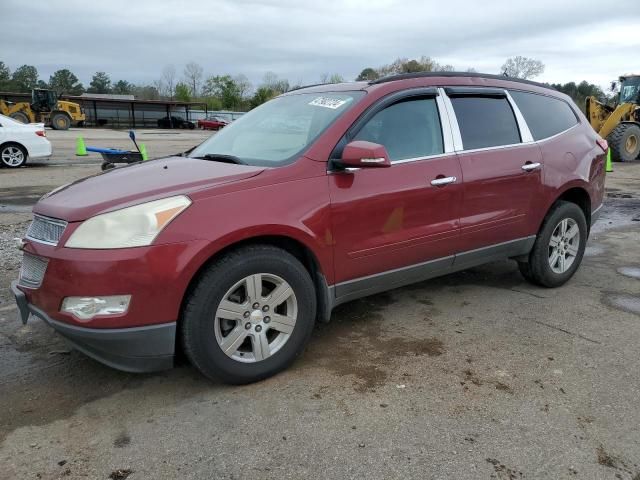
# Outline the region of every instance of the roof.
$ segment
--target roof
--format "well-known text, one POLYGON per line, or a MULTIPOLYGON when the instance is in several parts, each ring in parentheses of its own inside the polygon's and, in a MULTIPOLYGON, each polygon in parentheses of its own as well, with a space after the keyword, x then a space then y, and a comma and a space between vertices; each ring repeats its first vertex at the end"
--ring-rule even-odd
POLYGON ((420 78, 440 78, 444 77, 469 78, 477 78, 519 83, 533 86, 557 92, 555 88, 550 85, 502 75, 487 74, 474 72, 416 72, 393 75, 370 81, 358 81, 333 84, 329 83, 323 84, 317 84, 300 87, 285 93, 284 95, 300 93, 312 93, 363 90, 370 86, 378 85, 396 81, 420 78))
POLYGON ((489 74, 473 72, 417 72, 415 73, 407 73, 389 76, 376 80, 370 81, 368 85, 375 85, 400 80, 418 78, 443 77, 460 77, 481 78, 521 83, 548 89, 556 91, 554 88, 550 85, 523 79, 501 75, 489 74))
POLYGON ((79 97, 88 98, 86 97, 98 99, 115 100, 133 100, 135 99, 134 95, 126 94, 109 94, 87 93, 82 93, 79 97))

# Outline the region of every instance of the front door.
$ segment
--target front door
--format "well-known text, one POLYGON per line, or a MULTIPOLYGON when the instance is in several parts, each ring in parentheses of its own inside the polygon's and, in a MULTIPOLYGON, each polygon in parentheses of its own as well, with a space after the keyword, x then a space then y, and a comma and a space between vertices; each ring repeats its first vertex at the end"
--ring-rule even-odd
POLYGON ((359 296, 423 279, 431 272, 448 268, 452 265, 459 232, 459 209, 462 198, 461 170, 455 153, 445 151, 438 105, 435 96, 405 98, 374 111, 349 140, 364 140, 384 145, 393 165, 389 168, 360 169, 353 171, 333 171, 328 175, 331 201, 336 288, 336 297, 359 296))

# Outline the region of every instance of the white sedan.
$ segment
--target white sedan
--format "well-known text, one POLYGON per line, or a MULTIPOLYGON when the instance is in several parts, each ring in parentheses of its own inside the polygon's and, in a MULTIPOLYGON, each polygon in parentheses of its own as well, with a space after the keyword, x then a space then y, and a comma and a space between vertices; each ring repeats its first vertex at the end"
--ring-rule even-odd
POLYGON ((4 115, 0 115, 0 165, 12 168, 24 166, 29 158, 49 157, 52 153, 52 148, 51 144, 46 137, 46 132, 43 123, 24 124, 16 121, 4 115))

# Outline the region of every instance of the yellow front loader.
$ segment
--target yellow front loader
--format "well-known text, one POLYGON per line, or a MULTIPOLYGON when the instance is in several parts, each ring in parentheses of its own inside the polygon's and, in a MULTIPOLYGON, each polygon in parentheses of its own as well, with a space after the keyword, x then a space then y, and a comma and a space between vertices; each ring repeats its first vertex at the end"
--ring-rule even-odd
POLYGON ((636 159, 640 154, 640 75, 626 75, 620 77, 620 91, 618 104, 614 107, 601 103, 594 97, 588 97, 586 101, 586 113, 591 125, 602 137, 607 139, 612 153, 612 160, 617 161, 630 161, 636 159))
POLYGON ((73 102, 58 100, 56 93, 52 90, 40 89, 34 89, 32 92, 32 102, 20 102, 14 103, 5 101, 0 99, 0 114, 10 117, 23 123, 43 123, 57 130, 67 130, 71 125, 82 126, 86 118, 84 113, 79 104, 73 102))

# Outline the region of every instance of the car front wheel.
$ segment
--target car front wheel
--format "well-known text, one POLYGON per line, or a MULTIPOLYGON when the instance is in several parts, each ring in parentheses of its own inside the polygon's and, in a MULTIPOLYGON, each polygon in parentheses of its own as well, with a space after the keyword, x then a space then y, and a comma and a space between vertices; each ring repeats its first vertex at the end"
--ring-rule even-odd
POLYGON ((242 248, 225 256, 214 263, 204 272, 187 300, 181 322, 184 350, 190 361, 207 377, 233 384, 242 384, 257 381, 273 375, 288 367, 302 351, 310 337, 315 322, 316 300, 313 282, 308 272, 298 259, 283 250, 267 245, 259 245, 242 248))
POLYGON ((545 219, 536 240, 527 262, 519 262, 519 268, 524 277, 532 283, 546 287, 557 287, 563 285, 574 275, 582 260, 588 236, 588 229, 584 213, 580 207, 573 203, 562 201, 555 204, 545 219))

